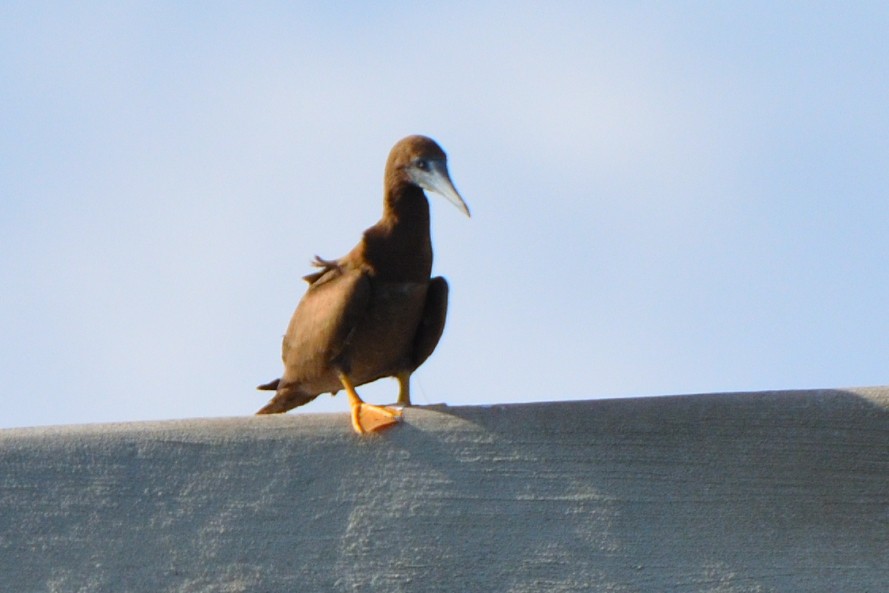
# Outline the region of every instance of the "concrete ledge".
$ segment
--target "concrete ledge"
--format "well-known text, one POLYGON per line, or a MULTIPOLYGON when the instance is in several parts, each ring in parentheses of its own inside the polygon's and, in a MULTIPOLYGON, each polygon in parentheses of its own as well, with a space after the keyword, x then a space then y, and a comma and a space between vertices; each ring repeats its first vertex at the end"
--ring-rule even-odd
POLYGON ((347 415, 298 415, 6 430, 0 432, 0 592, 271 592, 282 591, 565 592, 569 591, 742 592, 766 591, 883 592, 889 582, 889 388, 871 389, 712 395, 479 407, 409 409, 404 424, 383 435, 364 439, 351 434, 347 415))

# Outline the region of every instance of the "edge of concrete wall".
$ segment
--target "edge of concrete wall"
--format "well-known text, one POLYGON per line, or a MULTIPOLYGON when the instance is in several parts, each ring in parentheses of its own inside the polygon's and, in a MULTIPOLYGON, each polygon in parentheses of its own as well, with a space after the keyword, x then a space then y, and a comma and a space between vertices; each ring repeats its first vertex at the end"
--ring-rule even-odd
POLYGON ((883 591, 889 575, 889 387, 680 396, 463 407, 437 406, 407 409, 404 424, 370 439, 352 434, 346 414, 307 414, 0 430, 0 591, 151 591, 487 591, 883 591))

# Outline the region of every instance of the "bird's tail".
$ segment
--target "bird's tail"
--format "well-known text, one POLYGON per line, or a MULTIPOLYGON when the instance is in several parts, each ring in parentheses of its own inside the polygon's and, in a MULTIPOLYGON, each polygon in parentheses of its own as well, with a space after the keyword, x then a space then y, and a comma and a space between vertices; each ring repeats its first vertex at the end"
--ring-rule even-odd
POLYGON ((280 383, 280 377, 268 383, 257 386, 256 390, 261 390, 276 391, 280 383))
POLYGON ((298 384, 288 383, 282 383, 281 378, 266 384, 258 387, 262 390, 276 390, 275 396, 262 408, 256 413, 257 415, 284 413, 291 409, 305 404, 316 398, 317 394, 312 395, 304 392, 299 388, 298 384))

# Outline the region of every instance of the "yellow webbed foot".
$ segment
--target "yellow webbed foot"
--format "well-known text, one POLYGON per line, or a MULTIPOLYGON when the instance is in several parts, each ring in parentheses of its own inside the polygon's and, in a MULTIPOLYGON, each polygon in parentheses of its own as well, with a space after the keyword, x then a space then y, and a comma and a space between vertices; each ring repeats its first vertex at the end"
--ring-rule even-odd
POLYGON ((351 409, 352 424, 355 431, 359 434, 363 434, 377 432, 390 428, 399 422, 403 412, 400 409, 374 405, 361 402, 356 402, 351 409))
POLYGON ((382 431, 393 426, 398 423, 403 412, 396 408, 367 404, 359 397, 349 377, 345 373, 339 372, 339 378, 349 398, 350 403, 352 424, 355 431, 359 434, 364 434, 382 431))

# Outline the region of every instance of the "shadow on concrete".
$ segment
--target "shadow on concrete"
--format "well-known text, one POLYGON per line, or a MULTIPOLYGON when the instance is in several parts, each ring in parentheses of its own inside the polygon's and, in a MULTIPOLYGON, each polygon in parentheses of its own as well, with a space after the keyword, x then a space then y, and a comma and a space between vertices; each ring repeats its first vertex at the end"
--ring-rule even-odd
MULTIPOLYGON (((592 585, 608 590, 646 590, 656 584, 658 590, 769 590, 779 585, 795 590, 877 590, 889 577, 885 553, 889 546, 889 424, 885 402, 844 390, 655 398, 441 411, 480 427, 491 441, 489 460, 495 465, 476 473, 465 463, 444 463, 435 469, 450 474, 456 497, 482 502, 469 507, 481 513, 477 540, 490 542, 488 555, 500 581, 514 577, 513 591, 553 585, 559 590, 581 590, 592 585), (515 502, 497 507, 497 498, 515 502)), ((446 435, 432 459, 445 459, 450 448, 446 435)), ((436 449, 435 434, 428 433, 423 445, 409 444, 419 449, 436 449)))

